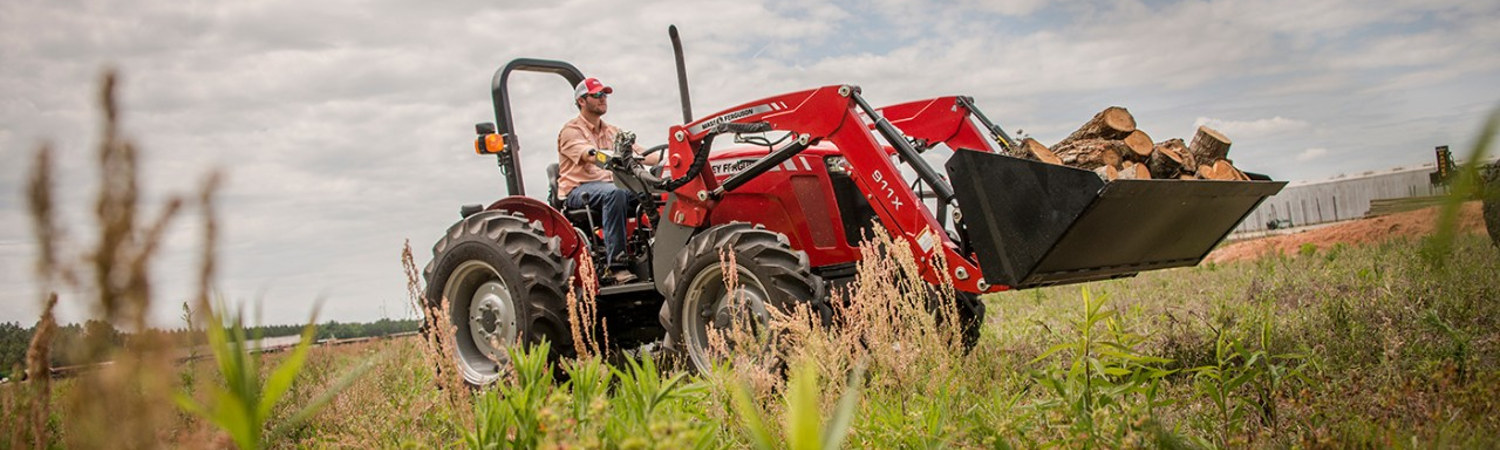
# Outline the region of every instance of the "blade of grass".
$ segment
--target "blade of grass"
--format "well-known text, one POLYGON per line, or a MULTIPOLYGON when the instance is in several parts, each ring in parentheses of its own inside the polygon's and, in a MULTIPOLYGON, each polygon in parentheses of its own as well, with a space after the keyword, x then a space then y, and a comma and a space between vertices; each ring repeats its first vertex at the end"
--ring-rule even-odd
POLYGON ((740 417, 740 421, 748 433, 753 447, 758 449, 765 450, 776 449, 775 442, 759 408, 755 403, 747 386, 737 385, 731 389, 731 399, 733 408, 740 417))
POLYGON ((850 428, 854 414, 858 406, 862 393, 864 379, 865 365, 862 361, 854 370, 850 375, 849 380, 829 422, 825 427, 821 449, 837 449, 841 448, 850 428))
POLYGON ((1476 140, 1475 145, 1459 174, 1448 197, 1444 202, 1439 214, 1433 237, 1424 247, 1423 255, 1427 257, 1429 263, 1440 266, 1448 257, 1452 250, 1452 242, 1457 231, 1459 213, 1463 203, 1473 197, 1480 185, 1479 167, 1489 153, 1489 148, 1500 129, 1500 108, 1496 108, 1489 115, 1476 140))
POLYGON ((820 422, 820 401, 821 397, 818 387, 818 377, 812 366, 805 361, 794 367, 789 383, 789 390, 786 395, 787 410, 785 414, 788 448, 795 450, 812 450, 822 443, 818 435, 820 422))
POLYGON ((280 364, 266 381, 261 400, 257 414, 261 417, 269 417, 275 404, 291 386, 296 377, 301 371, 312 343, 315 332, 314 318, 304 328, 299 342, 289 356, 280 364))
POLYGON ((376 367, 378 362, 384 360, 384 352, 367 359, 354 368, 349 370, 334 383, 328 387, 316 397, 285 421, 277 426, 275 430, 278 434, 286 429, 299 424, 314 415, 367 372, 376 367))

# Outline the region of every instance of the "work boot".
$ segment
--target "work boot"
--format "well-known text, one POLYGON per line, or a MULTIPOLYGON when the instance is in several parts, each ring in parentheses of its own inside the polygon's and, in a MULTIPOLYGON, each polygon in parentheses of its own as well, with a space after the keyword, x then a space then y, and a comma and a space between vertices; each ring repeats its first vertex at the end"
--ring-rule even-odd
POLYGON ((611 278, 615 284, 625 284, 638 280, 637 276, 627 270, 620 269, 613 271, 611 278))

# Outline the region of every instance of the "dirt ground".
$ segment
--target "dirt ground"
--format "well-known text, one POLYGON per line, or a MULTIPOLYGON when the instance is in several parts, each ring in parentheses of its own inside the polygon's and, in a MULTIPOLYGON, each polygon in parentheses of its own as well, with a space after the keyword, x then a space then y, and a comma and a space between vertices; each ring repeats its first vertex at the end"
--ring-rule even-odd
MULTIPOLYGON (((1210 253, 1205 262, 1225 262, 1252 259, 1279 251, 1288 255, 1296 255, 1303 244, 1314 244, 1322 251, 1337 243, 1356 244, 1381 241, 1399 236, 1417 237, 1433 233, 1440 207, 1432 207, 1419 210, 1345 222, 1285 235, 1273 236, 1230 243, 1210 253)), ((1484 234, 1486 230, 1481 213, 1481 203, 1476 201, 1464 204, 1460 216, 1460 229, 1469 232, 1484 234)))

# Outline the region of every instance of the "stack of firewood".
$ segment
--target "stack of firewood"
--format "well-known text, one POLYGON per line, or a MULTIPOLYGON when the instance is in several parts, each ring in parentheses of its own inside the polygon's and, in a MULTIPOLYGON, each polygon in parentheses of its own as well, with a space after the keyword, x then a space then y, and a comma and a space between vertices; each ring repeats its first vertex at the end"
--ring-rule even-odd
POLYGON ((1137 128, 1134 117, 1123 107, 1112 106, 1100 112, 1076 131, 1049 148, 1034 139, 1026 138, 1013 152, 1015 156, 1094 171, 1107 180, 1125 179, 1248 180, 1247 176, 1235 167, 1227 157, 1231 141, 1221 133, 1206 126, 1200 126, 1189 145, 1176 138, 1154 143, 1148 134, 1137 128))

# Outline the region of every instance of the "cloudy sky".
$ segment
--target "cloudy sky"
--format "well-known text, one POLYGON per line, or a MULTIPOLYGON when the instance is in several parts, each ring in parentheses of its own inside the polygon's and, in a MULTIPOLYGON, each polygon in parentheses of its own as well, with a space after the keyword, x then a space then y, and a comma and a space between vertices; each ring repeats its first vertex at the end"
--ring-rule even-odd
MULTIPOLYGON (((0 321, 34 322, 39 309, 31 271, 34 249, 22 195, 31 153, 43 141, 59 148, 61 215, 74 242, 88 243, 99 115, 93 101, 103 68, 119 68, 126 131, 144 150, 148 209, 166 195, 191 191, 211 167, 227 170, 219 292, 231 300, 258 303, 262 323, 302 322, 321 300, 321 318, 348 321, 408 317, 399 253, 408 238, 424 266, 431 244, 456 218, 460 204, 488 202, 502 196, 503 182, 492 160, 472 154, 472 124, 493 119, 487 90, 494 70, 517 56, 566 60, 616 88, 608 121, 637 132, 647 145, 665 142, 665 129, 680 118, 666 25, 677 23, 684 38, 696 112, 702 115, 757 98, 821 85, 857 83, 875 105, 950 94, 969 94, 999 124, 1051 144, 1107 105, 1125 105, 1154 138, 1187 137, 1198 124, 1211 124, 1235 140, 1231 155, 1240 167, 1293 181, 1428 162, 1435 144, 1467 148, 1483 116, 1500 103, 1500 2, 1431 0, 1105 1, 990 0, 841 2, 740 0, 723 2, 301 1, 127 1, 9 0, 0 3, 0 254, 0 321)), ((514 76, 513 101, 531 193, 545 194, 540 167, 551 160, 558 125, 573 115, 569 87, 555 76, 514 76)), ((194 220, 180 220, 156 268, 157 324, 173 326, 194 274, 194 220)), ((76 298, 65 298, 59 314, 67 322, 89 317, 76 298)))

